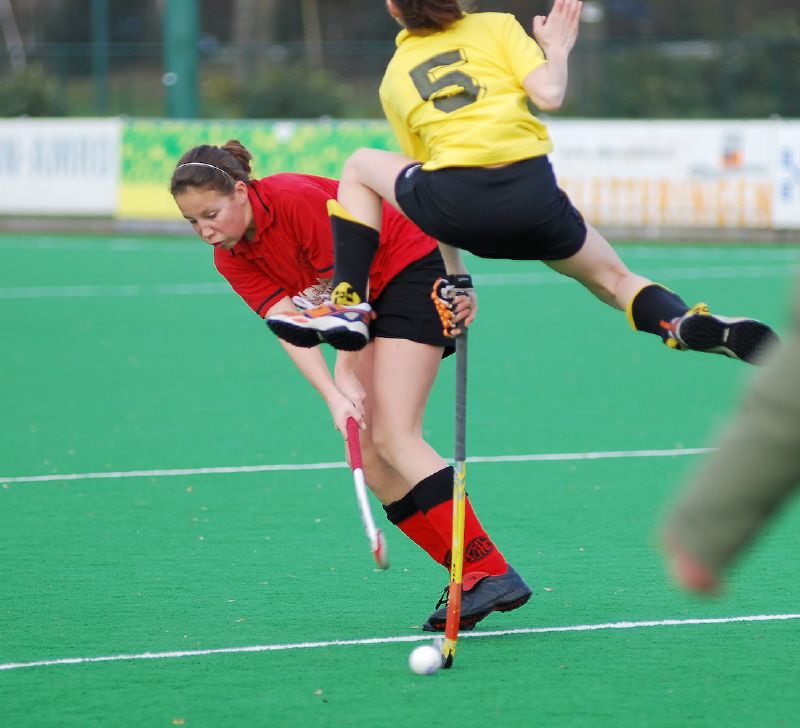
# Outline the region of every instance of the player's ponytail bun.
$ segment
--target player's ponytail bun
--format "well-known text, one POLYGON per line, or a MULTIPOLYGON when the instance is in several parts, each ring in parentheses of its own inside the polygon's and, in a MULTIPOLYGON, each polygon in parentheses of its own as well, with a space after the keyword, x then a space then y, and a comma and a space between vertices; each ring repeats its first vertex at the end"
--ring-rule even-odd
POLYGON ((183 155, 176 166, 170 182, 170 191, 173 196, 179 194, 189 187, 217 190, 225 194, 231 194, 237 181, 241 181, 250 184, 250 179, 252 154, 237 140, 230 140, 221 147, 209 145, 196 146, 183 155))
POLYGON ((393 0, 394 5, 400 13, 402 23, 409 31, 432 30, 436 31, 445 29, 464 16, 464 11, 459 0, 393 0))
POLYGON ((234 139, 226 142, 222 147, 222 149, 230 154, 237 160, 243 171, 247 174, 248 178, 251 172, 250 162, 253 158, 252 155, 244 146, 240 141, 234 139))

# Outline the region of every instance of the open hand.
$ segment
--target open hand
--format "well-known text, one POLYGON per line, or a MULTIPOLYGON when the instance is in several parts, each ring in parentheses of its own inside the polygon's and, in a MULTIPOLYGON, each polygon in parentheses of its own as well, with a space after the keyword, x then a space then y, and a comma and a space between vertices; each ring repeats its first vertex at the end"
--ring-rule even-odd
POLYGON ((583 3, 579 0, 556 0, 548 16, 535 16, 533 20, 533 34, 537 42, 548 58, 555 54, 568 55, 574 46, 577 39, 579 24, 583 3))

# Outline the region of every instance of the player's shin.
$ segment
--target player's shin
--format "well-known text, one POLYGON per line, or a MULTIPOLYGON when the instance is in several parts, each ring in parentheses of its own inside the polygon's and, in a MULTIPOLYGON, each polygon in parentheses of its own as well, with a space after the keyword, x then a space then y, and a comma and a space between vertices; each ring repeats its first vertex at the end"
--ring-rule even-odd
POLYGON ((402 498, 392 503, 383 506, 387 519, 430 556, 437 563, 444 564, 450 549, 450 541, 442 537, 429 521, 419 507, 414 498, 413 493, 409 492, 402 498))
POLYGON ((634 330, 648 332, 659 336, 666 341, 672 337, 669 325, 672 320, 683 315, 690 308, 680 296, 658 284, 652 283, 639 290, 628 304, 626 312, 629 323, 634 330))
POLYGON ((335 200, 328 200, 328 206, 334 241, 334 249, 335 269, 332 284, 332 293, 331 300, 335 303, 343 305, 355 305, 367 300, 367 294, 369 271, 374 257, 379 245, 379 231, 358 221, 351 215, 335 200))

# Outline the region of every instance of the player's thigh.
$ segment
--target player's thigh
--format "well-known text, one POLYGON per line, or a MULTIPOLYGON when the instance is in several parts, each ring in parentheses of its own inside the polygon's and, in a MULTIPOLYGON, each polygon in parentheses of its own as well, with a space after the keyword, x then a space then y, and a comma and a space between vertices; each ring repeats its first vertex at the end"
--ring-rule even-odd
POLYGON ((358 150, 348 158, 344 166, 341 177, 341 182, 357 182, 368 187, 397 209, 399 209, 395 194, 395 182, 400 172, 416 161, 398 153, 381 150, 364 148, 358 150))
POLYGON ((551 268, 560 273, 575 279, 587 286, 606 285, 622 276, 626 275, 629 271, 609 242, 595 229, 595 228, 587 224, 587 233, 585 242, 578 252, 566 259, 545 261, 551 268))
POLYGON ((400 339, 379 337, 375 339, 372 385, 373 389, 372 417, 375 430, 383 433, 392 432, 398 434, 421 434, 423 416, 441 361, 442 347, 400 339))
POLYGON ((368 428, 366 433, 362 433, 361 438, 363 447, 365 439, 369 439, 369 431, 372 420, 372 410, 374 399, 373 393, 374 391, 373 379, 375 356, 375 346, 374 341, 370 341, 365 348, 358 353, 358 357, 356 361, 355 372, 365 392, 363 404, 364 410, 364 417, 368 428))

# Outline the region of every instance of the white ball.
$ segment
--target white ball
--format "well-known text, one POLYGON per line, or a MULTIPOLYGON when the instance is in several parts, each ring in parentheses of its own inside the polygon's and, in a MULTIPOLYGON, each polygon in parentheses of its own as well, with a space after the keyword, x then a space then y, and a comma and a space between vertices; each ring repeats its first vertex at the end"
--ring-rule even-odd
POLYGON ((410 653, 409 660, 409 665, 412 671, 420 675, 429 675, 435 673, 442 665, 442 657, 441 652, 431 645, 422 645, 417 647, 410 653))

